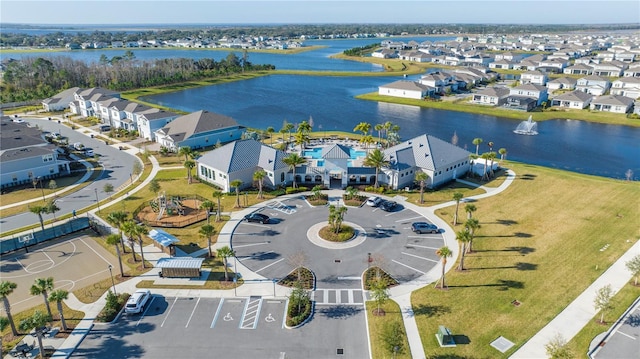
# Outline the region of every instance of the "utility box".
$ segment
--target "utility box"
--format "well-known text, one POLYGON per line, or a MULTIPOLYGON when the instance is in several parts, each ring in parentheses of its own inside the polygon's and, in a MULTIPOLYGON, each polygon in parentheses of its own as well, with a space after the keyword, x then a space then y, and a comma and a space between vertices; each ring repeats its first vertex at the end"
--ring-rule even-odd
POLYGON ((436 332, 436 337, 440 346, 443 347, 455 347, 456 345, 453 335, 452 335, 450 330, 444 326, 440 325, 437 334, 436 332))

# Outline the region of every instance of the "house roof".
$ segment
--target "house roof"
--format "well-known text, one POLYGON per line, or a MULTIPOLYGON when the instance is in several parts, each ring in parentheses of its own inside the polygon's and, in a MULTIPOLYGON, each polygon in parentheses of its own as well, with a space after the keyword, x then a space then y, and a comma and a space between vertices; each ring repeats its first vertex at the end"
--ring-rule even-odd
POLYGON ((608 83, 609 81, 606 79, 602 77, 595 75, 590 75, 581 78, 578 80, 586 80, 592 82, 597 81, 604 82, 608 83))
POLYGON ((47 141, 42 138, 42 133, 37 127, 28 127, 26 123, 16 123, 10 120, 9 117, 3 117, 0 123, 0 150, 3 151, 13 149, 29 147, 40 146, 47 144, 47 141))
POLYGON ((239 126, 237 122, 230 117, 204 110, 200 110, 177 118, 162 129, 161 130, 164 134, 169 136, 176 143, 187 139, 196 134, 214 131, 239 126))
MULTIPOLYGON (((179 239, 161 229, 153 229, 149 231, 148 236, 161 245, 161 246, 166 247, 172 244, 179 242, 179 239)), ((158 266, 158 264, 155 265, 158 266)))
POLYGON ((205 258, 180 257, 172 257, 170 258, 161 258, 156 262, 155 267, 160 268, 179 268, 200 269, 205 258))
POLYGON ((322 149, 322 153, 321 157, 324 159, 350 159, 350 147, 344 145, 338 144, 333 144, 322 149))
POLYGON ((477 94, 482 95, 496 97, 504 97, 509 95, 510 91, 510 89, 505 87, 489 87, 477 92, 477 94))
POLYGON ((529 83, 530 84, 526 84, 515 87, 513 90, 523 90, 532 91, 543 92, 547 90, 547 88, 545 86, 533 84, 529 83))
POLYGON ((76 93, 81 97, 86 100, 93 96, 97 94, 114 97, 115 96, 119 96, 119 93, 117 92, 102 88, 98 87, 93 87, 95 88, 83 89, 80 90, 76 93))
POLYGON ((81 89, 78 87, 73 87, 68 89, 67 89, 60 92, 53 96, 42 101, 43 103, 52 104, 57 103, 62 100, 69 97, 72 97, 74 93, 81 89))
POLYGON ((453 163, 469 156, 469 152, 452 144, 431 135, 424 134, 401 143, 383 151, 389 160, 391 168, 401 170, 405 168, 416 166, 428 170, 439 170, 453 163))
POLYGON ((289 167, 282 161, 286 156, 285 152, 278 150, 252 139, 245 139, 232 142, 213 150, 198 158, 197 162, 216 168, 227 173, 231 173, 250 168, 259 167, 269 171, 286 168, 289 167))
POLYGON ((555 97, 554 100, 574 101, 583 102, 587 101, 593 98, 594 96, 586 92, 578 90, 562 94, 555 97))
POLYGON ((418 91, 422 92, 427 91, 431 88, 429 86, 421 84, 417 82, 408 80, 399 80, 379 87, 383 88, 389 88, 402 90, 413 91, 418 91))
POLYGON ((605 96, 600 96, 594 99, 591 103, 598 104, 610 105, 621 106, 629 106, 634 103, 634 99, 625 96, 617 95, 603 95, 605 96))
POLYGON ((564 77, 560 78, 557 78, 548 82, 550 84, 554 84, 556 83, 561 84, 565 84, 576 85, 577 83, 577 79, 568 77, 564 77))

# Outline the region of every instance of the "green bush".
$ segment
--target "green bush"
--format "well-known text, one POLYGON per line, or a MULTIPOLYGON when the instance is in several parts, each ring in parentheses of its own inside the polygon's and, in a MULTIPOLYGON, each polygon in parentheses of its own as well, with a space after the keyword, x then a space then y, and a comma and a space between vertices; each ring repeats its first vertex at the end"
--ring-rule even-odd
POLYGON ((294 327, 299 325, 303 323, 306 319, 310 317, 312 309, 312 303, 309 296, 308 292, 300 287, 296 287, 291 293, 289 302, 287 310, 287 318, 286 322, 287 326, 294 327))
POLYGON ((96 319, 101 322, 110 322, 114 320, 117 315, 126 303, 130 295, 127 293, 123 293, 117 296, 110 290, 109 290, 106 297, 106 303, 103 309, 99 314, 96 319))

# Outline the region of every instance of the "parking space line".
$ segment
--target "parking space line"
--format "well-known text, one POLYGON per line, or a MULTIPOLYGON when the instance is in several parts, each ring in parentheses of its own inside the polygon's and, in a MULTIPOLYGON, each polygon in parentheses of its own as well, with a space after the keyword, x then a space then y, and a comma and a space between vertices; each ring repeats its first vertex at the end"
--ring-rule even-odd
POLYGON ((185 326, 185 328, 188 327, 189 323, 193 316, 198 305, 201 298, 200 296, 197 301, 189 318, 185 326))
POLYGON ((174 301, 171 306, 167 312, 167 313, 160 326, 161 327, 163 327, 164 324, 172 310, 174 306, 178 299, 179 298, 175 297, 174 301))
POLYGON ((221 298, 219 304, 212 321, 210 328, 214 328, 215 324, 220 313, 224 302, 224 298, 221 298))
POLYGON ((270 242, 268 241, 264 241, 266 242, 254 243, 239 245, 233 245, 233 248, 240 248, 254 246, 270 244, 270 242))
POLYGON ((410 221, 416 219, 424 219, 424 217, 422 216, 415 216, 417 217, 413 217, 397 220, 395 221, 397 222, 410 221))
POLYGON ((413 244, 409 244, 404 246, 407 248, 415 248, 430 249, 437 250, 440 248, 438 247, 433 247, 418 245, 413 244))
POLYGON ((402 254, 413 257, 437 263, 439 262, 438 260, 428 259, 430 258, 423 257, 416 255, 404 252, 401 252, 401 254, 402 254))
POLYGON ((618 333, 629 338, 633 340, 636 340, 636 338, 632 336, 627 334, 620 331, 617 331, 617 333, 618 333))
POLYGON ((262 303, 262 298, 258 296, 251 296, 247 302, 240 322, 240 329, 254 329, 256 328, 262 303))
POLYGON ((402 263, 395 260, 392 260, 392 262, 393 262, 400 265, 415 271, 424 275, 425 274, 427 274, 424 272, 407 265, 402 263))
POLYGON ((152 304, 156 297, 152 295, 151 300, 147 305, 146 308, 143 312, 141 316, 137 322, 136 321, 136 326, 138 326, 144 317, 146 313, 151 307, 152 304))
POLYGON ((257 270, 254 271, 257 273, 258 273, 263 270, 284 260, 286 258, 282 258, 278 260, 263 267, 257 270))
POLYGON ((414 235, 410 235, 406 237, 408 238, 412 238, 427 239, 438 239, 443 238, 439 235, 436 236, 438 237, 430 236, 422 236, 424 235, 418 236, 414 235))

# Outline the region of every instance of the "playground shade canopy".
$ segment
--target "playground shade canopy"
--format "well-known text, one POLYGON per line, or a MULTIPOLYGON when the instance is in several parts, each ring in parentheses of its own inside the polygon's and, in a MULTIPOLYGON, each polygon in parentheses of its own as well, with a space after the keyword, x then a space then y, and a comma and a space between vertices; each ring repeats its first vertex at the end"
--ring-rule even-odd
POLYGON ((163 277, 173 277, 188 278, 199 277, 201 273, 200 271, 204 258, 177 258, 173 257, 171 258, 162 258, 157 261, 156 267, 161 268, 163 277))
POLYGON ((150 229, 148 236, 158 243, 159 244, 164 247, 167 247, 172 244, 179 242, 179 239, 178 239, 172 235, 160 229, 152 229, 151 231, 150 229))

